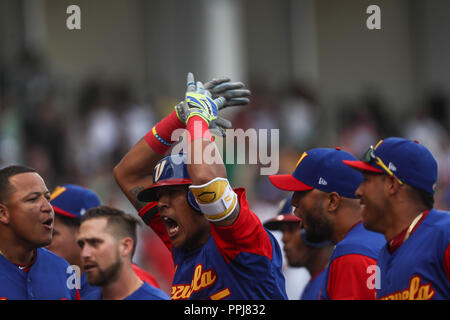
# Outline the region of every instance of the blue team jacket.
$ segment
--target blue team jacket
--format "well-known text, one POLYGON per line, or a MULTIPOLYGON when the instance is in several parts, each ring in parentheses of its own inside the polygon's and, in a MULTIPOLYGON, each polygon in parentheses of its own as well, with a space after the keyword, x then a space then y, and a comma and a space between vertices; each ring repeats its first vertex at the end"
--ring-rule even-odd
POLYGON ((326 270, 326 274, 325 281, 323 281, 320 298, 326 300, 330 299, 327 292, 328 282, 329 270, 333 260, 342 256, 352 254, 357 254, 366 256, 376 260, 382 247, 387 242, 382 234, 373 232, 366 229, 361 222, 347 233, 343 240, 336 244, 336 246, 333 252, 326 270))
POLYGON ((448 212, 432 209, 422 222, 406 241, 391 254, 388 250, 387 245, 382 248, 378 260, 378 264, 380 272, 380 288, 377 292, 377 299, 409 300, 424 299, 441 299, 450 300, 450 283, 445 272, 444 261, 444 257, 450 241, 450 213, 448 212))
POLYGON ((272 234, 263 227, 259 219, 250 209, 243 188, 236 188, 240 206, 240 213, 233 225, 226 227, 220 227, 211 223, 211 238, 201 247, 191 251, 185 251, 172 247, 158 213, 154 215, 148 223, 162 239, 172 253, 176 270, 172 284, 171 299, 176 300, 183 299, 209 299, 213 300, 230 299, 240 300, 247 299, 271 299, 280 300, 287 299, 284 276, 282 272, 282 253, 278 244, 272 234))
POLYGON ((319 297, 320 291, 327 275, 326 273, 326 269, 324 269, 313 279, 308 282, 303 291, 300 297, 300 300, 319 300, 319 297))
POLYGON ((71 300, 75 299, 76 289, 72 284, 70 277, 74 277, 74 271, 67 261, 44 248, 38 248, 35 262, 28 273, 21 270, 0 254, 0 299, 21 300, 55 300, 66 299, 71 300))

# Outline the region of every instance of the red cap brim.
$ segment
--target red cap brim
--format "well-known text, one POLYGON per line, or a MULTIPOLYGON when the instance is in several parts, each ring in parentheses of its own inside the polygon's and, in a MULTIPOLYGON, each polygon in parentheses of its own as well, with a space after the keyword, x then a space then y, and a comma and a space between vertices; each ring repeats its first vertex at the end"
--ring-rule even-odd
POLYGON ((53 209, 56 214, 58 214, 72 218, 77 218, 75 219, 79 218, 75 215, 68 212, 57 207, 53 205, 52 204, 53 209))
POLYGON ((305 191, 314 189, 313 187, 309 186, 298 180, 291 175, 271 175, 273 176, 269 176, 269 178, 272 184, 276 187, 282 190, 289 191, 305 191))
POLYGON ((342 160, 344 164, 345 164, 355 169, 362 171, 366 171, 379 173, 383 173, 383 171, 365 162, 361 161, 342 160))
POLYGON ((270 230, 277 230, 281 229, 281 224, 284 223, 300 223, 302 220, 296 216, 292 214, 280 214, 264 223, 264 227, 270 230))

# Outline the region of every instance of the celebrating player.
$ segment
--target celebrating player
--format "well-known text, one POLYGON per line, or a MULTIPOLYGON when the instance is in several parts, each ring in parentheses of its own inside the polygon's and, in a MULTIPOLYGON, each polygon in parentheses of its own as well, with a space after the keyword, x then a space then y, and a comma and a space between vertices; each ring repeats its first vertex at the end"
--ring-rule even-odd
POLYGON ((218 110, 229 105, 248 104, 249 91, 244 89, 242 84, 229 83, 227 79, 214 80, 205 84, 194 82, 193 75, 189 74, 185 101, 179 104, 174 112, 162 120, 128 152, 114 170, 115 177, 124 193, 138 210, 140 215, 159 235, 171 251, 176 268, 171 295, 171 299, 286 299, 285 282, 281 269, 282 255, 276 239, 264 229, 258 217, 251 211, 243 188, 232 189, 227 178, 225 167, 207 126, 225 123, 217 118, 218 110), (186 127, 187 153, 164 156, 172 144, 171 135, 175 129, 186 127), (211 97, 210 91, 216 93, 221 92, 219 97, 211 97))
MULTIPOLYGON (((67 260, 70 264, 80 267, 81 275, 79 292, 82 299, 91 296, 93 291, 98 291, 98 296, 102 288, 89 285, 86 275, 82 267, 80 247, 77 243, 77 238, 79 231, 81 217, 89 209, 100 205, 100 200, 96 194, 91 190, 77 185, 69 184, 64 184, 55 188, 50 197, 50 203, 54 209, 55 215, 53 237, 52 242, 46 248, 67 260)), ((157 281, 151 274, 133 264, 133 268, 138 276, 144 281, 155 287, 159 288, 157 281)))
POLYGON ((96 300, 100 299, 107 300, 168 300, 169 298, 163 291, 150 285, 139 278, 132 266, 132 259, 137 243, 136 230, 137 220, 130 215, 120 210, 104 206, 100 206, 89 209, 82 217, 77 242, 81 249, 81 256, 83 268, 86 273, 88 282, 92 285, 101 287, 101 292, 94 291, 85 298, 96 300))
POLYGON ((305 239, 306 232, 301 225, 301 220, 293 214, 293 208, 291 204, 292 194, 283 200, 277 216, 265 222, 263 226, 270 230, 280 230, 283 234, 282 239, 284 246, 283 248, 289 265, 293 267, 305 267, 308 271, 311 277, 309 281, 301 293, 300 300, 319 300, 319 293, 326 275, 325 270, 331 256, 334 247, 329 241, 325 241, 318 243, 313 243, 305 239))
POLYGON ((79 299, 79 295, 75 285, 71 285, 75 282, 75 273, 67 261, 42 247, 51 243, 54 219, 54 213, 49 202, 50 194, 41 176, 34 169, 16 165, 0 169, 0 299, 32 300, 37 299, 53 300, 66 299, 79 299))
POLYGON ((293 173, 289 175, 279 175, 269 176, 270 181, 277 187, 283 190, 294 191, 291 203, 295 208, 294 214, 302 219, 303 226, 306 231, 306 240, 313 242, 328 240, 336 244, 326 271, 327 275, 322 288, 320 299, 346 299, 371 300, 375 298, 374 286, 368 285, 368 270, 375 266, 378 253, 385 241, 380 234, 366 230, 362 224, 359 202, 355 196, 355 191, 362 180, 362 175, 343 164, 342 160, 356 160, 356 158, 347 152, 340 149, 316 148, 304 152, 300 158, 293 173))
POLYGON ((434 202, 433 195, 436 189, 438 173, 437 163, 432 154, 422 145, 417 142, 401 138, 392 137, 378 142, 375 147, 370 147, 362 161, 343 161, 349 166, 363 172, 364 180, 355 193, 360 199, 364 226, 368 229, 384 234, 387 243, 381 250, 378 262, 380 284, 377 293, 377 299, 413 300, 450 299, 450 213, 433 209, 434 202))

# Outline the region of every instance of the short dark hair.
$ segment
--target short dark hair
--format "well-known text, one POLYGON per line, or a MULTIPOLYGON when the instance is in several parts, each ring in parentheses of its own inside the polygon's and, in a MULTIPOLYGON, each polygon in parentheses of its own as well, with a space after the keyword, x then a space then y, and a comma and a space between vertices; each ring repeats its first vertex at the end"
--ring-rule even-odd
POLYGON ((131 257, 133 257, 136 248, 137 242, 137 231, 136 231, 139 221, 131 215, 126 213, 121 210, 107 206, 98 206, 88 209, 84 214, 81 219, 81 224, 86 221, 97 218, 106 218, 108 227, 113 228, 113 235, 116 237, 131 237, 133 240, 133 247, 131 257))
POLYGON ((6 203, 9 198, 11 194, 15 192, 15 190, 11 184, 9 180, 12 176, 23 173, 32 172, 36 172, 36 170, 30 167, 25 166, 21 165, 11 165, 0 169, 0 203, 6 203))
POLYGON ((425 206, 429 209, 432 209, 434 206, 434 201, 435 203, 434 196, 434 195, 429 193, 425 191, 409 185, 410 189, 410 193, 411 197, 413 197, 417 199, 420 199, 425 206))

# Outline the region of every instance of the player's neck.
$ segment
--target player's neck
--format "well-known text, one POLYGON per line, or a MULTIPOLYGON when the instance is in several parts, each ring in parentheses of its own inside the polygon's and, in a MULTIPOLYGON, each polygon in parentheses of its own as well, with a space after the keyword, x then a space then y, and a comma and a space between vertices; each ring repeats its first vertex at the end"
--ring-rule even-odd
POLYGON ((390 223, 386 227, 384 234, 387 241, 389 241, 399 234, 413 223, 417 217, 428 209, 424 207, 414 207, 407 210, 396 210, 392 215, 392 219, 390 223))
POLYGON ((138 289, 144 282, 136 275, 134 271, 131 266, 124 266, 121 271, 118 278, 112 283, 108 284, 102 288, 102 300, 123 300, 138 289))
POLYGON ((35 249, 26 247, 21 245, 17 243, 11 243, 2 239, 0 243, 0 254, 2 255, 13 264, 27 265, 32 261, 34 254, 35 249))
POLYGON ((333 235, 331 241, 336 244, 343 240, 350 230, 358 223, 362 221, 362 218, 359 211, 355 210, 347 210, 346 212, 342 212, 339 217, 335 222, 333 235))

